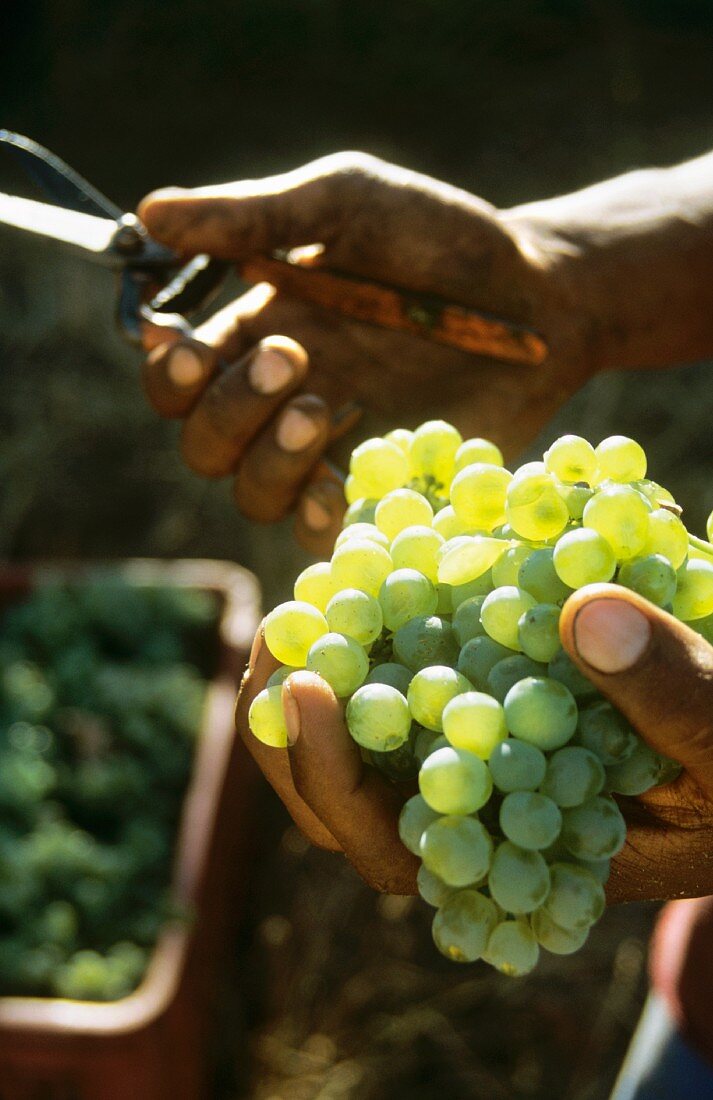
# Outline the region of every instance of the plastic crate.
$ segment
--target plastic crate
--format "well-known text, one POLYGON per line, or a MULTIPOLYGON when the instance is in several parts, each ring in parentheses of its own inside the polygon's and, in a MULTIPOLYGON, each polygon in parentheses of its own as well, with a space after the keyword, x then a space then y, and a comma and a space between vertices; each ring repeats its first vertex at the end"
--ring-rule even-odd
POLYGON ((47 998, 0 997, 0 1098, 6 1100, 201 1100, 210 1096, 210 1059, 220 963, 226 952, 244 893, 252 806, 258 773, 234 728, 234 698, 260 616, 259 588, 252 574, 233 564, 200 560, 162 561, 134 560, 125 562, 5 567, 0 573, 0 603, 15 602, 39 585, 60 579, 80 580, 100 564, 103 570, 109 565, 133 585, 179 585, 215 591, 222 601, 215 673, 210 683, 190 783, 182 810, 174 864, 173 894, 193 915, 192 921, 167 925, 160 936, 141 985, 131 994, 113 1003, 95 1003, 47 998))

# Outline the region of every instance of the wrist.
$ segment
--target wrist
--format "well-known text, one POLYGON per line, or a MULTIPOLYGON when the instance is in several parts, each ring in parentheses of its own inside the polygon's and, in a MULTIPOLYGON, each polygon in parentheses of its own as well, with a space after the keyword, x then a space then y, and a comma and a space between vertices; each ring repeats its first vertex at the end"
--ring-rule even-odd
POLYGON ((675 167, 635 171, 575 193, 515 208, 505 214, 549 271, 553 283, 564 288, 579 314, 585 344, 595 369, 663 366, 706 358, 713 350, 713 154, 675 167))

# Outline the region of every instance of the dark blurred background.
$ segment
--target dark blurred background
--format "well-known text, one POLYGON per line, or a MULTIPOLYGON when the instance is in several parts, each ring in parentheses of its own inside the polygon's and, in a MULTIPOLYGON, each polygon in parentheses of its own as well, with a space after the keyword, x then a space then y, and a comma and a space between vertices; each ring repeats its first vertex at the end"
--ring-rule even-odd
MULTIPOLYGON (((713 1, 709 0, 282 0, 121 0, 6 0, 0 15, 0 125, 26 133, 54 149, 128 210, 153 186, 189 185, 272 172, 341 148, 360 148, 460 185, 502 206, 563 192, 632 168, 681 160, 713 147, 713 1)), ((239 994, 228 998, 219 1095, 290 1100, 437 1096, 595 1100, 606 1096, 643 996, 645 944, 653 910, 634 906, 608 914, 587 949, 571 960, 551 960, 529 980, 513 982, 437 960, 429 942, 427 915, 409 900, 372 897, 337 860, 306 849, 268 797, 248 917, 236 953, 239 994)), ((300 562, 286 527, 257 532, 234 514, 226 485, 202 483, 182 469, 175 448, 176 426, 155 421, 138 392, 136 355, 124 347, 112 326, 114 291, 111 276, 7 233, 0 240, 0 359, 4 384, 0 408, 0 552, 4 557, 157 555, 214 556, 235 559, 258 572, 269 605, 282 596, 300 562)), ((634 434, 649 451, 652 475, 674 491, 695 531, 712 505, 711 364, 696 364, 668 372, 614 373, 597 379, 573 400, 542 438, 567 429, 597 440, 613 431, 634 434)), ((12 184, 0 163, 0 189, 12 184)))

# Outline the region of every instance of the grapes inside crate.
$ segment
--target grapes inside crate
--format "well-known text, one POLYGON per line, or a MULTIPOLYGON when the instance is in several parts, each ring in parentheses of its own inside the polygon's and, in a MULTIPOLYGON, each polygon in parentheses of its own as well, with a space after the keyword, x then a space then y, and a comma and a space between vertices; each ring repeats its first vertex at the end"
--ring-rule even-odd
POLYGON ((110 1001, 124 997, 139 985, 162 927, 168 919, 190 920, 192 914, 178 910, 170 895, 174 845, 214 659, 220 604, 215 592, 188 587, 132 584, 108 569, 86 578, 42 585, 0 612, 0 994, 110 1001))

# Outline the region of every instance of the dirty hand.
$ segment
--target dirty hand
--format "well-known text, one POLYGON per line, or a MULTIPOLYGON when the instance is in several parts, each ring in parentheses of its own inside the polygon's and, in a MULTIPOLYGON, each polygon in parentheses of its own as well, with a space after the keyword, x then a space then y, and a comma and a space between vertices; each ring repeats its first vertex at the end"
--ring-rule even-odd
MULTIPOLYGON (((568 654, 652 747, 682 764, 685 769, 676 781, 635 798, 617 798, 628 824, 627 845, 615 859, 606 889, 609 902, 713 894, 713 648, 694 631, 626 589, 612 585, 597 585, 577 591, 565 604, 561 620, 561 637, 568 654)), ((247 746, 303 833, 314 843, 343 853, 373 888, 396 893, 414 893, 418 860, 400 843, 397 825, 399 812, 406 795, 363 762, 359 750, 346 730, 341 706, 324 680, 304 670, 291 675, 283 689, 283 702, 292 744, 284 750, 264 746, 250 734, 247 717, 249 705, 278 665, 258 633, 238 705, 238 725, 247 746)))
POLYGON ((357 401, 367 415, 374 412, 391 426, 431 418, 437 393, 437 415, 452 419, 463 433, 489 436, 511 455, 527 444, 557 407, 600 365, 592 343, 593 321, 579 295, 571 247, 558 247, 546 218, 498 210, 466 192, 360 153, 333 155, 281 176, 189 191, 163 190, 146 197, 138 211, 151 234, 186 257, 200 253, 238 262, 279 250, 321 245, 311 263, 468 306, 535 327, 546 339, 551 353, 539 368, 494 363, 417 336, 369 326, 287 296, 261 283, 195 330, 195 339, 154 346, 144 366, 144 384, 150 402, 159 414, 183 419, 181 453, 191 469, 207 477, 232 476, 237 507, 254 520, 272 523, 297 505, 301 540, 320 552, 331 545, 344 507, 340 491, 320 458, 342 429, 332 418, 348 401, 357 401))

